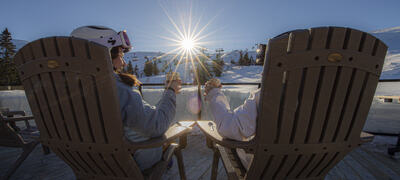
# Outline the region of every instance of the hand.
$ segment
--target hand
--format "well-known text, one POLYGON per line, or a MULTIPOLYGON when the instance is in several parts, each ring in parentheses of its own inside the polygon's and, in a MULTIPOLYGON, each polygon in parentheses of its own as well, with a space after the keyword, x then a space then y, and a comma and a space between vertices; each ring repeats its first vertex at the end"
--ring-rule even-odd
POLYGON ((175 93, 175 94, 179 94, 180 93, 182 81, 180 80, 174 80, 170 81, 165 81, 165 86, 166 88, 170 88, 174 89, 175 93))
POLYGON ((222 86, 219 79, 214 78, 212 79, 211 79, 205 83, 204 92, 205 90, 204 96, 206 96, 212 89, 217 88, 221 88, 222 86))

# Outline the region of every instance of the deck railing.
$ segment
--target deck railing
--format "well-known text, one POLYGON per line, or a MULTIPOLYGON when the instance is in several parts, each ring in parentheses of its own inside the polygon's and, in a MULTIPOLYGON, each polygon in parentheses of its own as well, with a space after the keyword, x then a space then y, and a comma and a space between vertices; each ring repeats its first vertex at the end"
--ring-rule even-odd
MULTIPOLYGON (((224 86, 246 86, 251 85, 258 86, 259 89, 261 87, 261 83, 220 83, 224 86)), ((197 93, 198 97, 201 97, 201 91, 202 85, 200 85, 192 83, 182 83, 182 86, 197 86, 197 93)), ((155 86, 155 87, 159 86, 163 86, 166 84, 162 83, 144 83, 140 88, 139 86, 139 90, 142 94, 142 87, 148 87, 155 86)), ((382 79, 378 81, 381 82, 400 82, 400 79, 382 79)), ((202 116, 201 111, 201 109, 197 115, 198 116, 197 119, 200 120, 202 116)), ((198 98, 200 102, 201 105, 202 103, 202 98, 198 98)), ((377 96, 380 98, 386 98, 383 96, 377 96)), ((396 95, 395 99, 397 97, 396 95)), ((395 96, 391 97, 392 98, 395 96)), ((400 102, 400 99, 399 100, 400 102)))

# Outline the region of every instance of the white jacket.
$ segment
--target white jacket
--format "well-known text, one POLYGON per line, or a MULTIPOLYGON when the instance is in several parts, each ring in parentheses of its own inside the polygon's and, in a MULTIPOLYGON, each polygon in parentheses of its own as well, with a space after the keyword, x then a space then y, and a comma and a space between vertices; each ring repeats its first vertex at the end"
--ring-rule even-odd
POLYGON ((206 95, 205 99, 208 103, 209 109, 212 115, 213 121, 216 123, 219 134, 224 137, 240 141, 246 140, 247 139, 255 134, 256 127, 257 109, 259 105, 260 93, 260 89, 250 93, 249 98, 241 105, 232 111, 227 100, 226 96, 222 93, 220 88, 214 88, 206 95))

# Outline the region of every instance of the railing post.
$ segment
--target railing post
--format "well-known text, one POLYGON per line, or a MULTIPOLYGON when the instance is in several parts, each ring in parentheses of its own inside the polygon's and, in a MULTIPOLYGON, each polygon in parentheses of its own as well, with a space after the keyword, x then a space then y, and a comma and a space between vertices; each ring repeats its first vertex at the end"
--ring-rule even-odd
POLYGON ((201 95, 201 85, 202 84, 198 83, 198 87, 197 91, 198 97, 198 105, 199 109, 198 116, 197 120, 201 120, 202 104, 203 106, 201 95))

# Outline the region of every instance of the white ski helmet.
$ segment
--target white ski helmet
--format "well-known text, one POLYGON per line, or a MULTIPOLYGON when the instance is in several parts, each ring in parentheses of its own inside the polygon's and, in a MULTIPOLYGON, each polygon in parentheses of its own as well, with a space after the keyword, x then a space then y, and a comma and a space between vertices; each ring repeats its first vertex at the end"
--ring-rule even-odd
POLYGON ((121 46, 124 50, 124 52, 129 52, 132 47, 128 36, 125 30, 118 32, 110 28, 103 26, 84 26, 76 28, 72 31, 70 35, 73 37, 81 38, 89 40, 103 45, 109 48, 110 49, 117 46, 121 46))

